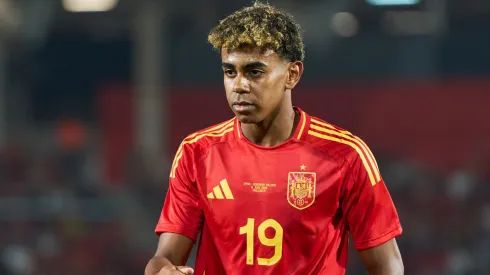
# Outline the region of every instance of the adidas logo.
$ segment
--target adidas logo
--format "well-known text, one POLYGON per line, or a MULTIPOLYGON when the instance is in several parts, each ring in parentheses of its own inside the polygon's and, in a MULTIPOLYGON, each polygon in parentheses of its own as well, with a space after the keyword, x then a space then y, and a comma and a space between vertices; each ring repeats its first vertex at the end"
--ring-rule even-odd
POLYGON ((222 179, 224 180, 221 180, 219 185, 214 187, 212 193, 211 191, 208 195, 207 193, 207 198, 212 199, 224 199, 233 200, 234 198, 229 186, 229 185, 226 179, 222 179))

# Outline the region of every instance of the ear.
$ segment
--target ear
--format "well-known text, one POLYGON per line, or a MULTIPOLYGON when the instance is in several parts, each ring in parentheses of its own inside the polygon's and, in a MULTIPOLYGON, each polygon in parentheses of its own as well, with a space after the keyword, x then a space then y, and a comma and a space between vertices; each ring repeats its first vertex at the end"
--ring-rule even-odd
POLYGON ((288 70, 288 74, 286 82, 286 89, 292 89, 296 86, 300 79, 302 75, 304 69, 303 64, 301 61, 297 61, 293 62, 289 62, 287 70, 288 70))

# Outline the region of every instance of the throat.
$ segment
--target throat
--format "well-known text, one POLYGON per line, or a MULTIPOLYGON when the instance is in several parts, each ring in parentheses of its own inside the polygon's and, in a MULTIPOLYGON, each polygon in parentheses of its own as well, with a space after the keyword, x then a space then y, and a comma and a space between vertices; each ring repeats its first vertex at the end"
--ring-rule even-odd
POLYGON ((255 124, 241 124, 241 128, 244 136, 251 142, 257 145, 267 147, 271 147, 279 145, 283 143, 292 137, 300 120, 300 114, 291 107, 290 111, 284 114, 278 114, 265 120, 255 124))

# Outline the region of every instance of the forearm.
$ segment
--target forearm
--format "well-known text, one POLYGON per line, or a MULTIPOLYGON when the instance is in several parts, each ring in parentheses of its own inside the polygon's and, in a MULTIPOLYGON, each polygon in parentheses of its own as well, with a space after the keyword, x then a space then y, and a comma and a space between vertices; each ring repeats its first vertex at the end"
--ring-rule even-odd
POLYGON ((383 270, 379 271, 371 271, 367 273, 370 275, 404 275, 404 274, 403 270, 399 271, 383 270))
POLYGON ((183 266, 186 262, 191 251, 193 245, 193 241, 189 238, 182 235, 177 234, 173 233, 164 233, 160 235, 158 247, 154 257, 150 260, 145 269, 145 275, 156 275, 162 268, 166 267, 183 266))
POLYGON ((404 273, 404 268, 402 263, 400 262, 392 262, 391 264, 383 266, 381 266, 369 269, 368 272, 369 275, 403 275, 404 273))
POLYGON ((369 275, 404 275, 404 267, 402 258, 397 245, 395 238, 378 246, 360 251, 360 255, 366 269, 369 275))
POLYGON ((163 267, 168 266, 173 266, 173 263, 168 259, 164 256, 154 256, 149 262, 146 267, 145 270, 145 275, 154 275, 158 273, 163 267))

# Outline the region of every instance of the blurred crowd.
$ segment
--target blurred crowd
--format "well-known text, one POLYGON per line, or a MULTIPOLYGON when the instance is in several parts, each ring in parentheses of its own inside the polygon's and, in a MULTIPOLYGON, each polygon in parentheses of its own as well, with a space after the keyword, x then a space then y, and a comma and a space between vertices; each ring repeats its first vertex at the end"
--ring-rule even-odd
MULTIPOLYGON (((404 261, 406 274, 427 275, 479 275, 490 274, 490 205, 490 184, 489 163, 484 157, 477 157, 466 166, 461 168, 446 175, 431 172, 431 170, 403 160, 394 158, 378 157, 379 164, 400 216, 404 232, 398 241, 404 261)), ((354 266, 350 274, 363 274, 361 264, 350 262, 354 266)))
MULTIPOLYGON (((150 26, 143 32, 135 30, 136 5, 149 1, 123 1, 118 10, 105 14, 69 14, 53 1, 0 1, 4 10, 7 2, 19 7, 20 29, 14 28, 5 36, 5 22, 0 21, 0 139, 9 138, 0 150, 0 275, 125 275, 142 274, 144 267, 156 248, 157 238, 153 231, 161 209, 167 186, 166 176, 173 154, 160 161, 136 148, 126 154, 122 165, 123 179, 115 184, 106 180, 103 175, 102 155, 107 144, 101 144, 101 110, 108 107, 100 104, 98 97, 105 84, 116 83, 133 88, 134 76, 153 75, 155 63, 135 54, 148 45, 159 53, 154 59, 163 61, 165 83, 184 105, 215 108, 214 101, 204 102, 195 96, 208 84, 222 83, 218 54, 206 43, 208 31, 228 13, 249 4, 250 0, 167 1, 162 13, 165 25, 160 31, 164 36, 161 47, 141 41, 140 34, 156 34, 158 25, 142 24, 150 26), (3 39, 16 33, 14 43, 3 44, 3 39), (90 125, 83 125, 63 117, 76 117, 90 125)), ((488 33, 490 5, 488 0, 442 2, 392 10, 374 8, 363 1, 269 0, 292 12, 305 31, 307 73, 301 80, 326 93, 334 92, 333 85, 367 79, 379 79, 381 84, 362 86, 359 92, 372 92, 371 99, 338 100, 352 105, 351 110, 340 108, 336 113, 352 123, 364 115, 358 106, 368 113, 376 113, 382 97, 389 94, 390 109, 396 114, 403 105, 426 109, 427 122, 413 135, 425 140, 427 131, 433 134, 426 142, 437 148, 436 155, 451 141, 460 143, 463 151, 469 143, 466 134, 485 144, 488 137, 487 107, 481 97, 488 93, 487 77, 490 73, 489 37, 488 33), (416 80, 442 80, 423 89, 408 84, 416 80), (409 104, 397 95, 420 92, 409 104), (399 86, 392 86, 389 82, 399 78, 403 80, 399 86), (353 37, 345 37, 339 30, 350 30, 353 37), (427 100, 426 91, 433 92, 432 100, 427 100), (458 84, 461 79, 468 79, 468 83, 458 84), (456 119, 447 118, 450 111, 456 119)), ((404 232, 398 240, 408 275, 489 275, 490 269, 490 153, 481 153, 457 169, 445 172, 389 152, 384 148, 372 148, 399 213, 404 232)), ((115 114, 118 124, 129 124, 134 115, 122 104, 107 116, 115 114)), ((364 274, 362 263, 352 248, 348 275, 364 274)), ((415 123, 412 109, 403 113, 406 121, 415 123)), ((115 139, 125 134, 117 127, 113 128, 115 139)), ((353 94, 355 89, 346 87, 339 92, 353 94)), ((397 117, 385 123, 401 125, 397 117)), ((195 249, 188 264, 194 265, 195 249)), ((8 15, 0 9, 0 17, 8 15)), ((170 118, 182 124, 181 119, 170 118)), ((223 90, 212 88, 217 93, 223 90)))
MULTIPOLYGON (((48 275, 67 274, 78 275, 141 274, 145 264, 155 249, 156 239, 152 232, 152 227, 156 222, 164 198, 166 183, 155 176, 143 155, 137 152, 129 152, 125 168, 125 184, 115 187, 109 187, 93 179, 90 175, 90 163, 93 159, 85 149, 74 150, 63 148, 48 151, 50 155, 34 154, 20 144, 11 144, 0 152, 0 233, 1 259, 0 274, 19 275, 48 275), (140 207, 135 215, 129 214, 124 206, 130 200, 140 207), (145 245, 136 248, 134 239, 146 239, 145 245), (149 224, 144 230, 139 227, 135 229, 133 223, 145 223, 149 224)), ((378 156, 378 161, 400 215, 405 232, 398 240, 405 262, 406 274, 427 275, 445 274, 450 275, 481 275, 490 273, 490 185, 487 162, 478 160, 447 175, 436 174, 427 169, 403 160, 378 156)), ((364 274, 359 258, 352 249, 349 274, 364 274)))
POLYGON ((44 148, 44 153, 35 152, 30 147, 17 142, 9 144, 0 150, 0 248, 0 275, 56 275, 69 274, 78 275, 141 274, 145 264, 154 252, 157 240, 150 225, 143 230, 137 227, 146 220, 153 225, 158 217, 165 193, 165 185, 151 181, 144 163, 136 153, 128 153, 126 170, 125 182, 117 187, 112 187, 100 181, 100 177, 94 176, 96 165, 94 159, 93 152, 85 147, 71 148, 56 146, 44 148), (130 211, 135 206, 143 206, 143 210, 130 211), (142 247, 141 238, 147 239, 147 244, 142 247), (142 218, 146 214, 149 218, 142 218))

